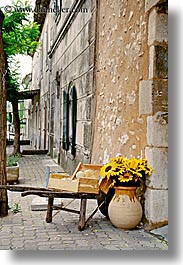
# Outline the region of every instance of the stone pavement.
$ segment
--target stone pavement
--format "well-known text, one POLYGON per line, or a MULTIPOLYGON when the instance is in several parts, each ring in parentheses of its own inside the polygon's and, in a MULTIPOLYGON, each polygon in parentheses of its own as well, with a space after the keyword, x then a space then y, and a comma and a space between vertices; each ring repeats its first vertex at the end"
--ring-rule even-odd
MULTIPOLYGON (((113 227, 109 220, 98 211, 90 221, 84 231, 78 231, 78 215, 76 214, 60 211, 54 211, 53 223, 46 223, 45 219, 46 213, 45 211, 32 211, 31 206, 32 200, 38 197, 32 195, 24 197, 23 198, 19 192, 12 192, 8 191, 9 205, 10 208, 8 217, 0 218, 0 250, 158 250, 156 251, 168 250, 167 233, 167 227, 162 228, 163 230, 163 235, 160 228, 158 231, 147 232, 140 228, 128 231, 126 231, 113 227), (16 205, 21 207, 17 213, 13 213, 13 211, 16 207, 16 205)), ((62 168, 56 164, 48 155, 29 155, 21 157, 20 166, 20 180, 19 185, 24 185, 45 187, 45 178, 46 166, 49 165, 51 169, 51 172, 63 172, 62 168)), ((88 200, 87 207, 87 211, 88 213, 96 207, 96 200, 88 200)), ((79 208, 79 201, 77 200, 71 202, 71 199, 62 199, 63 204, 70 202, 73 208, 79 208)))

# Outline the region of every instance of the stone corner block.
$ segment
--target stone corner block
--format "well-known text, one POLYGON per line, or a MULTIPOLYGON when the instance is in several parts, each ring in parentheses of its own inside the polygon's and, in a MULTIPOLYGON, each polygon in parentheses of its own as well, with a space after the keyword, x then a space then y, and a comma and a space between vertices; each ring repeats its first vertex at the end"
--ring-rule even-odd
POLYGON ((148 161, 148 163, 151 167, 152 165, 153 170, 152 174, 146 178, 146 183, 147 187, 155 189, 168 189, 168 148, 162 148, 146 147, 145 150, 145 156, 148 161))
POLYGON ((167 1, 165 0, 145 0, 145 10, 146 12, 150 10, 152 8, 158 4, 165 2, 167 1))
POLYGON ((147 219, 149 221, 153 223, 163 222, 168 221, 168 190, 154 190, 147 188, 145 194, 145 216, 147 219))
POLYGON ((160 78, 167 79, 168 77, 168 46, 165 46, 158 45, 154 46, 150 46, 149 51, 149 79, 156 78, 160 78))
POLYGON ((157 113, 155 114, 157 115, 147 117, 147 145, 150 145, 156 147, 168 147, 168 122, 167 113, 161 112, 157 113))
POLYGON ((168 43, 168 14, 162 13, 158 13, 156 9, 154 8, 150 13, 149 17, 148 34, 148 45, 152 45, 155 43, 159 42, 164 43, 168 43))
POLYGON ((152 95, 153 91, 152 85, 153 87, 153 81, 151 80, 141 80, 139 86, 139 114, 152 114, 153 107, 152 106, 152 95))
POLYGON ((167 113, 168 111, 168 80, 166 79, 155 79, 153 82, 154 86, 153 87, 153 114, 158 113, 161 111, 163 113, 167 113))

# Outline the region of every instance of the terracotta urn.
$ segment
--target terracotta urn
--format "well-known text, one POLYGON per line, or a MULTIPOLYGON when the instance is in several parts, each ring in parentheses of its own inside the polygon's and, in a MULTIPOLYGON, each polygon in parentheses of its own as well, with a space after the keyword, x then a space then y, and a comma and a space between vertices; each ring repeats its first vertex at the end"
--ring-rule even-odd
POLYGON ((7 177, 7 183, 18 183, 19 175, 19 165, 18 162, 16 166, 12 166, 6 167, 7 177))
POLYGON ((142 207, 139 201, 136 196, 136 187, 126 187, 118 186, 120 187, 115 187, 115 193, 110 203, 108 208, 108 212, 109 218, 111 222, 115 227, 123 229, 132 229, 136 227, 140 222, 142 218, 143 210, 142 212, 142 207))

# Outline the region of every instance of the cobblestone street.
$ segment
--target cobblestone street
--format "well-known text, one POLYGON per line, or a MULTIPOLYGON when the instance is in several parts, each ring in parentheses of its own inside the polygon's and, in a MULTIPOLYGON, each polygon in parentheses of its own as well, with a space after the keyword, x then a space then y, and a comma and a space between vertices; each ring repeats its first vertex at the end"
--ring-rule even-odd
MULTIPOLYGON (((9 205, 10 208, 8 216, 0 219, 0 249, 5 250, 89 250, 156 250, 160 251, 164 250, 168 250, 168 246, 167 239, 152 233, 145 232, 143 229, 137 229, 129 231, 120 230, 112 226, 109 220, 104 217, 99 211, 94 216, 89 222, 88 225, 84 231, 78 231, 78 215, 76 214, 60 211, 54 211, 53 223, 46 223, 45 219, 46 211, 32 211, 31 206, 32 200, 39 197, 33 195, 25 197, 21 197, 21 193, 8 191, 9 205), (16 204, 20 207, 20 211, 16 214, 12 212, 16 204)), ((22 157, 20 163, 20 178, 19 185, 45 187, 45 178, 46 166, 50 166, 51 171, 59 172, 63 172, 62 168, 56 164, 48 155, 28 155, 22 157)), ((87 214, 96 207, 96 200, 88 200, 87 214)), ((79 204, 78 200, 74 200, 71 204, 73 208, 77 208, 79 204)), ((67 203, 69 199, 62 199, 63 204, 67 203)))

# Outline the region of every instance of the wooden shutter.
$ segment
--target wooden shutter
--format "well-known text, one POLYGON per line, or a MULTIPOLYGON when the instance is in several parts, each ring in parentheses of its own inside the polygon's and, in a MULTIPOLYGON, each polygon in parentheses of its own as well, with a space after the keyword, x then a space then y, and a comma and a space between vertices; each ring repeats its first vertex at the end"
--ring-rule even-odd
POLYGON ((68 92, 64 90, 63 93, 63 134, 62 143, 62 147, 64 150, 68 150, 69 148, 69 97, 68 92))
POLYGON ((70 103, 69 110, 69 119, 71 119, 71 126, 70 130, 71 130, 69 134, 70 136, 70 140, 69 138, 70 143, 71 153, 74 157, 75 155, 75 148, 76 132, 76 126, 77 110, 77 98, 75 86, 72 86, 69 92, 69 96, 70 100, 69 105, 70 103))

